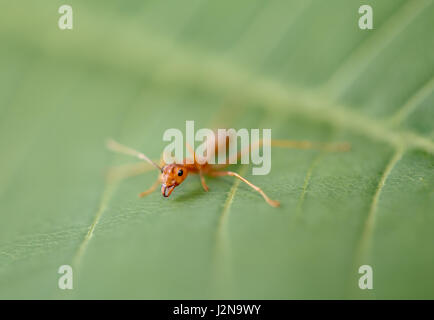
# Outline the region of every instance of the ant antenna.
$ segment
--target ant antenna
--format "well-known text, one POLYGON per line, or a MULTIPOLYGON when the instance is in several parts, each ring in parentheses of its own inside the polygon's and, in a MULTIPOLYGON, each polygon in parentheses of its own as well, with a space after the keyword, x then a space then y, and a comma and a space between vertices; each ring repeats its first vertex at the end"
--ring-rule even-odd
POLYGON ((121 153, 133 156, 146 161, 155 167, 161 172, 163 172, 162 168, 144 154, 137 151, 133 149, 123 145, 111 139, 107 140, 107 148, 114 152, 121 153))

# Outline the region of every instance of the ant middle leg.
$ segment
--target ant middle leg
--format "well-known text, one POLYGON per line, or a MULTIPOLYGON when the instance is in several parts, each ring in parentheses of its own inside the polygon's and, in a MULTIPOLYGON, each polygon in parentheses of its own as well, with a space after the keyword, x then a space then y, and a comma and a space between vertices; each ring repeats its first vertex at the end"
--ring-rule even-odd
POLYGON ((209 187, 207 185, 202 171, 200 170, 199 169, 199 174, 201 183, 204 190, 204 191, 208 192, 209 191, 209 187))
MULTIPOLYGON (((161 182, 161 175, 159 174, 156 180, 152 186, 139 194, 139 197, 144 197, 155 191, 158 187, 161 182)), ((160 157, 159 166, 162 167, 164 166, 164 153, 162 153, 160 157)))
POLYGON ((194 151, 190 144, 186 143, 186 146, 189 152, 193 157, 193 161, 195 166, 198 171, 200 178, 201 184, 204 190, 204 191, 208 192, 209 190, 209 188, 206 183, 203 173, 201 169, 200 163, 198 163, 195 152, 194 151))

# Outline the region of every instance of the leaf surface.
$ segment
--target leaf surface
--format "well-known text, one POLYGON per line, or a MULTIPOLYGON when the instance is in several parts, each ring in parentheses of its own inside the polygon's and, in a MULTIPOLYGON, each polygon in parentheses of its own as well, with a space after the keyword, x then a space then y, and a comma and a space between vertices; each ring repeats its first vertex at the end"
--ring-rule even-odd
POLYGON ((434 232, 434 141, 433 115, 434 91, 434 4, 431 0, 397 1, 198 1, 98 1, 74 3, 74 30, 62 31, 57 28, 58 2, 49 0, 42 3, 32 1, 8 2, 0 13, 0 146, 3 151, 0 163, 0 298, 197 298, 287 299, 292 298, 434 298, 433 255, 434 232), (104 140, 110 136, 157 159, 166 144, 161 137, 167 128, 185 128, 185 120, 195 120, 196 127, 272 128, 272 138, 327 142, 346 141, 353 145, 349 153, 326 153, 322 151, 273 149, 271 174, 253 177, 250 166, 234 168, 283 204, 279 209, 271 208, 247 186, 229 178, 207 179, 211 192, 203 193, 198 177, 191 177, 166 200, 158 192, 140 200, 136 195, 150 186, 158 174, 152 171, 121 181, 106 180, 107 169, 135 161, 105 151, 104 140), (58 268, 65 263, 74 266, 74 291, 58 290, 58 268), (358 268, 367 263, 374 269, 374 290, 363 291, 358 288, 358 268), (359 5, 370 4, 374 10, 374 30, 358 29, 359 5))

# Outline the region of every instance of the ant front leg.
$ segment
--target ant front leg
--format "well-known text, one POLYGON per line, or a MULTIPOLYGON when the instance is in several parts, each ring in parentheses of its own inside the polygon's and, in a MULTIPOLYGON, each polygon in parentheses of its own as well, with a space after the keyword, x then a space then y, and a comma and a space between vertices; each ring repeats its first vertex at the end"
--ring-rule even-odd
POLYGON ((265 193, 262 189, 253 184, 246 179, 239 175, 238 173, 230 171, 214 171, 209 173, 209 175, 214 176, 231 176, 235 177, 239 179, 248 185, 263 196, 263 197, 268 204, 274 207, 278 207, 280 204, 278 201, 270 199, 265 193))
POLYGON ((209 188, 206 183, 205 180, 202 170, 199 170, 199 174, 202 186, 204 190, 204 191, 208 192, 209 190, 209 188))
POLYGON ((119 181, 142 174, 143 174, 154 169, 152 165, 142 162, 137 163, 122 165, 114 167, 109 168, 107 174, 107 179, 112 181, 117 180, 115 181, 119 181))
POLYGON ((192 147, 187 143, 186 142, 186 146, 189 152, 193 157, 194 164, 199 173, 201 184, 204 190, 204 191, 208 192, 209 190, 209 188, 206 183, 205 180, 201 167, 196 158, 196 155, 192 147))
POLYGON ((158 187, 160 183, 160 174, 157 179, 152 186, 148 189, 144 191, 139 194, 139 197, 144 197, 155 191, 158 187))
MULTIPOLYGON (((139 197, 144 197, 155 191, 158 187, 161 182, 161 175, 159 174, 156 181, 154 183, 150 188, 144 191, 139 194, 139 197)), ((162 167, 164 166, 164 154, 162 154, 160 158, 159 166, 162 167)))

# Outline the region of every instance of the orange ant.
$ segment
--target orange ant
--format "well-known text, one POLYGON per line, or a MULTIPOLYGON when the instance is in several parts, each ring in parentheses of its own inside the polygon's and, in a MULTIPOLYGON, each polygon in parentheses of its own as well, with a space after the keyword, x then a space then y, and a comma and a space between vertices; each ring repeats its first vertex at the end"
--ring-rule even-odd
MULTIPOLYGON (((227 163, 222 165, 216 164, 217 165, 210 164, 206 161, 196 161, 196 157, 194 152, 187 143, 188 151, 193 154, 193 163, 189 164, 185 159, 180 163, 166 164, 161 160, 159 165, 153 161, 144 154, 126 146, 120 144, 112 139, 107 142, 107 147, 112 151, 129 155, 136 157, 147 162, 156 168, 161 173, 155 183, 147 190, 139 194, 140 197, 144 197, 157 189, 159 183, 161 183, 161 192, 164 197, 169 197, 175 188, 181 184, 186 179, 189 174, 199 174, 200 179, 202 186, 205 191, 209 190, 204 177, 206 175, 213 177, 222 176, 232 176, 238 178, 259 193, 270 206, 277 207, 281 204, 277 201, 269 198, 262 189, 253 184, 237 173, 232 171, 220 171, 218 167, 230 165, 227 163)), ((326 151, 348 151, 350 147, 349 143, 335 144, 330 144, 314 143, 306 141, 271 140, 271 146, 286 148, 307 149, 318 149, 326 151)), ((248 148, 237 153, 238 161, 245 152, 249 152, 252 147, 250 144, 248 148)), ((215 146, 215 151, 217 154, 219 147, 218 142, 215 146)), ((263 141, 261 141, 254 147, 259 147, 263 145, 263 141)))

